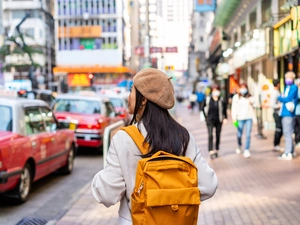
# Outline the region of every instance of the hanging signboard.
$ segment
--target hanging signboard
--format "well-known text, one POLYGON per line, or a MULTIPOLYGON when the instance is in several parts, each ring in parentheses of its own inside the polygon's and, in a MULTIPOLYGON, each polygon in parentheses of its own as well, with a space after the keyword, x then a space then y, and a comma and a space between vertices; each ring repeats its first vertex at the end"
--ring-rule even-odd
POLYGON ((204 12, 215 11, 216 7, 216 0, 194 0, 194 7, 195 5, 194 9, 196 9, 193 11, 200 12, 204 12))

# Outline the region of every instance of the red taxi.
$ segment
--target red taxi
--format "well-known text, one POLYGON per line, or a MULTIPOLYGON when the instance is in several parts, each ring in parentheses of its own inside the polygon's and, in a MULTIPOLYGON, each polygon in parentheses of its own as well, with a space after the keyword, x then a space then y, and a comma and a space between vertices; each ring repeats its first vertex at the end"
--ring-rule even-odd
POLYGON ((131 117, 131 116, 128 111, 128 98, 126 94, 120 94, 110 93, 106 93, 108 94, 103 94, 108 97, 112 103, 119 118, 123 120, 126 126, 127 125, 130 123, 131 117))
POLYGON ((77 128, 75 132, 76 137, 78 146, 87 147, 93 147, 97 148, 103 146, 103 139, 104 129, 111 124, 116 122, 120 119, 115 115, 117 115, 112 104, 108 98, 103 97, 95 95, 64 94, 62 95, 58 95, 52 105, 53 110, 56 116, 60 122, 69 122, 70 120, 77 121, 77 128))
POLYGON ((59 123, 45 101, 37 100, 32 100, 21 98, 14 98, 0 97, 0 193, 3 193, 11 197, 15 197, 18 202, 23 202, 27 200, 31 187, 31 183, 59 169, 63 173, 68 174, 72 172, 76 148, 76 138, 73 131, 68 129, 62 129, 59 123))

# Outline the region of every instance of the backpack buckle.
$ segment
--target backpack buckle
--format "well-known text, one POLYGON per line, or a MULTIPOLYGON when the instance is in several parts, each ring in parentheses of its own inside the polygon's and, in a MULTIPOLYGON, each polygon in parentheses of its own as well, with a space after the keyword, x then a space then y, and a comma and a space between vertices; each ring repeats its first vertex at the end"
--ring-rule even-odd
POLYGON ((177 205, 171 205, 171 207, 173 211, 177 211, 179 208, 179 206, 177 205))

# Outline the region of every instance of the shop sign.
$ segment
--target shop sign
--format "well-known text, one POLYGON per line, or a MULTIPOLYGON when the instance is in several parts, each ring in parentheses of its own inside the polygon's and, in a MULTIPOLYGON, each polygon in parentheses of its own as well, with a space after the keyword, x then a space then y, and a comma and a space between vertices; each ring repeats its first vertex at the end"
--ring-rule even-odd
POLYGON ((58 37, 61 38, 65 37, 74 38, 97 38, 101 36, 102 31, 101 26, 78 26, 76 27, 59 27, 58 30, 58 37))
POLYGON ((241 46, 233 53, 233 67, 236 69, 243 66, 245 63, 250 62, 266 54, 267 53, 266 48, 265 32, 264 30, 260 30, 259 37, 257 38, 252 38, 252 39, 241 46))
POLYGON ((195 7, 194 7, 196 12, 204 12, 215 11, 216 7, 216 0, 194 0, 194 3, 195 7))
POLYGON ((220 34, 219 30, 217 30, 214 36, 210 46, 209 48, 209 52, 211 56, 212 54, 215 50, 218 44, 219 46, 220 42, 220 34))
POLYGON ((68 77, 68 86, 72 87, 81 86, 90 86, 90 80, 88 74, 69 74, 68 77))
POLYGON ((163 51, 162 47, 150 47, 150 53, 162 53, 163 51))
POLYGON ((166 48, 165 52, 168 53, 177 53, 178 51, 177 47, 166 47, 166 48))

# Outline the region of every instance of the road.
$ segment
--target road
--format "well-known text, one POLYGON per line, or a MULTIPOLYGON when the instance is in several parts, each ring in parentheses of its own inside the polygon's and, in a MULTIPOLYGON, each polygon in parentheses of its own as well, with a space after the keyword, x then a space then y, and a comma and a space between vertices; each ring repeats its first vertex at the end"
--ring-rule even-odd
POLYGON ((39 218, 48 221, 60 218, 78 199, 82 195, 81 190, 92 178, 95 173, 101 169, 103 165, 102 161, 102 157, 89 149, 81 149, 75 161, 75 167, 73 173, 70 175, 65 176, 57 173, 52 174, 34 183, 29 199, 26 203, 19 205, 15 205, 8 202, 9 199, 1 197, 0 200, 0 225, 15 225, 24 218, 39 218))

